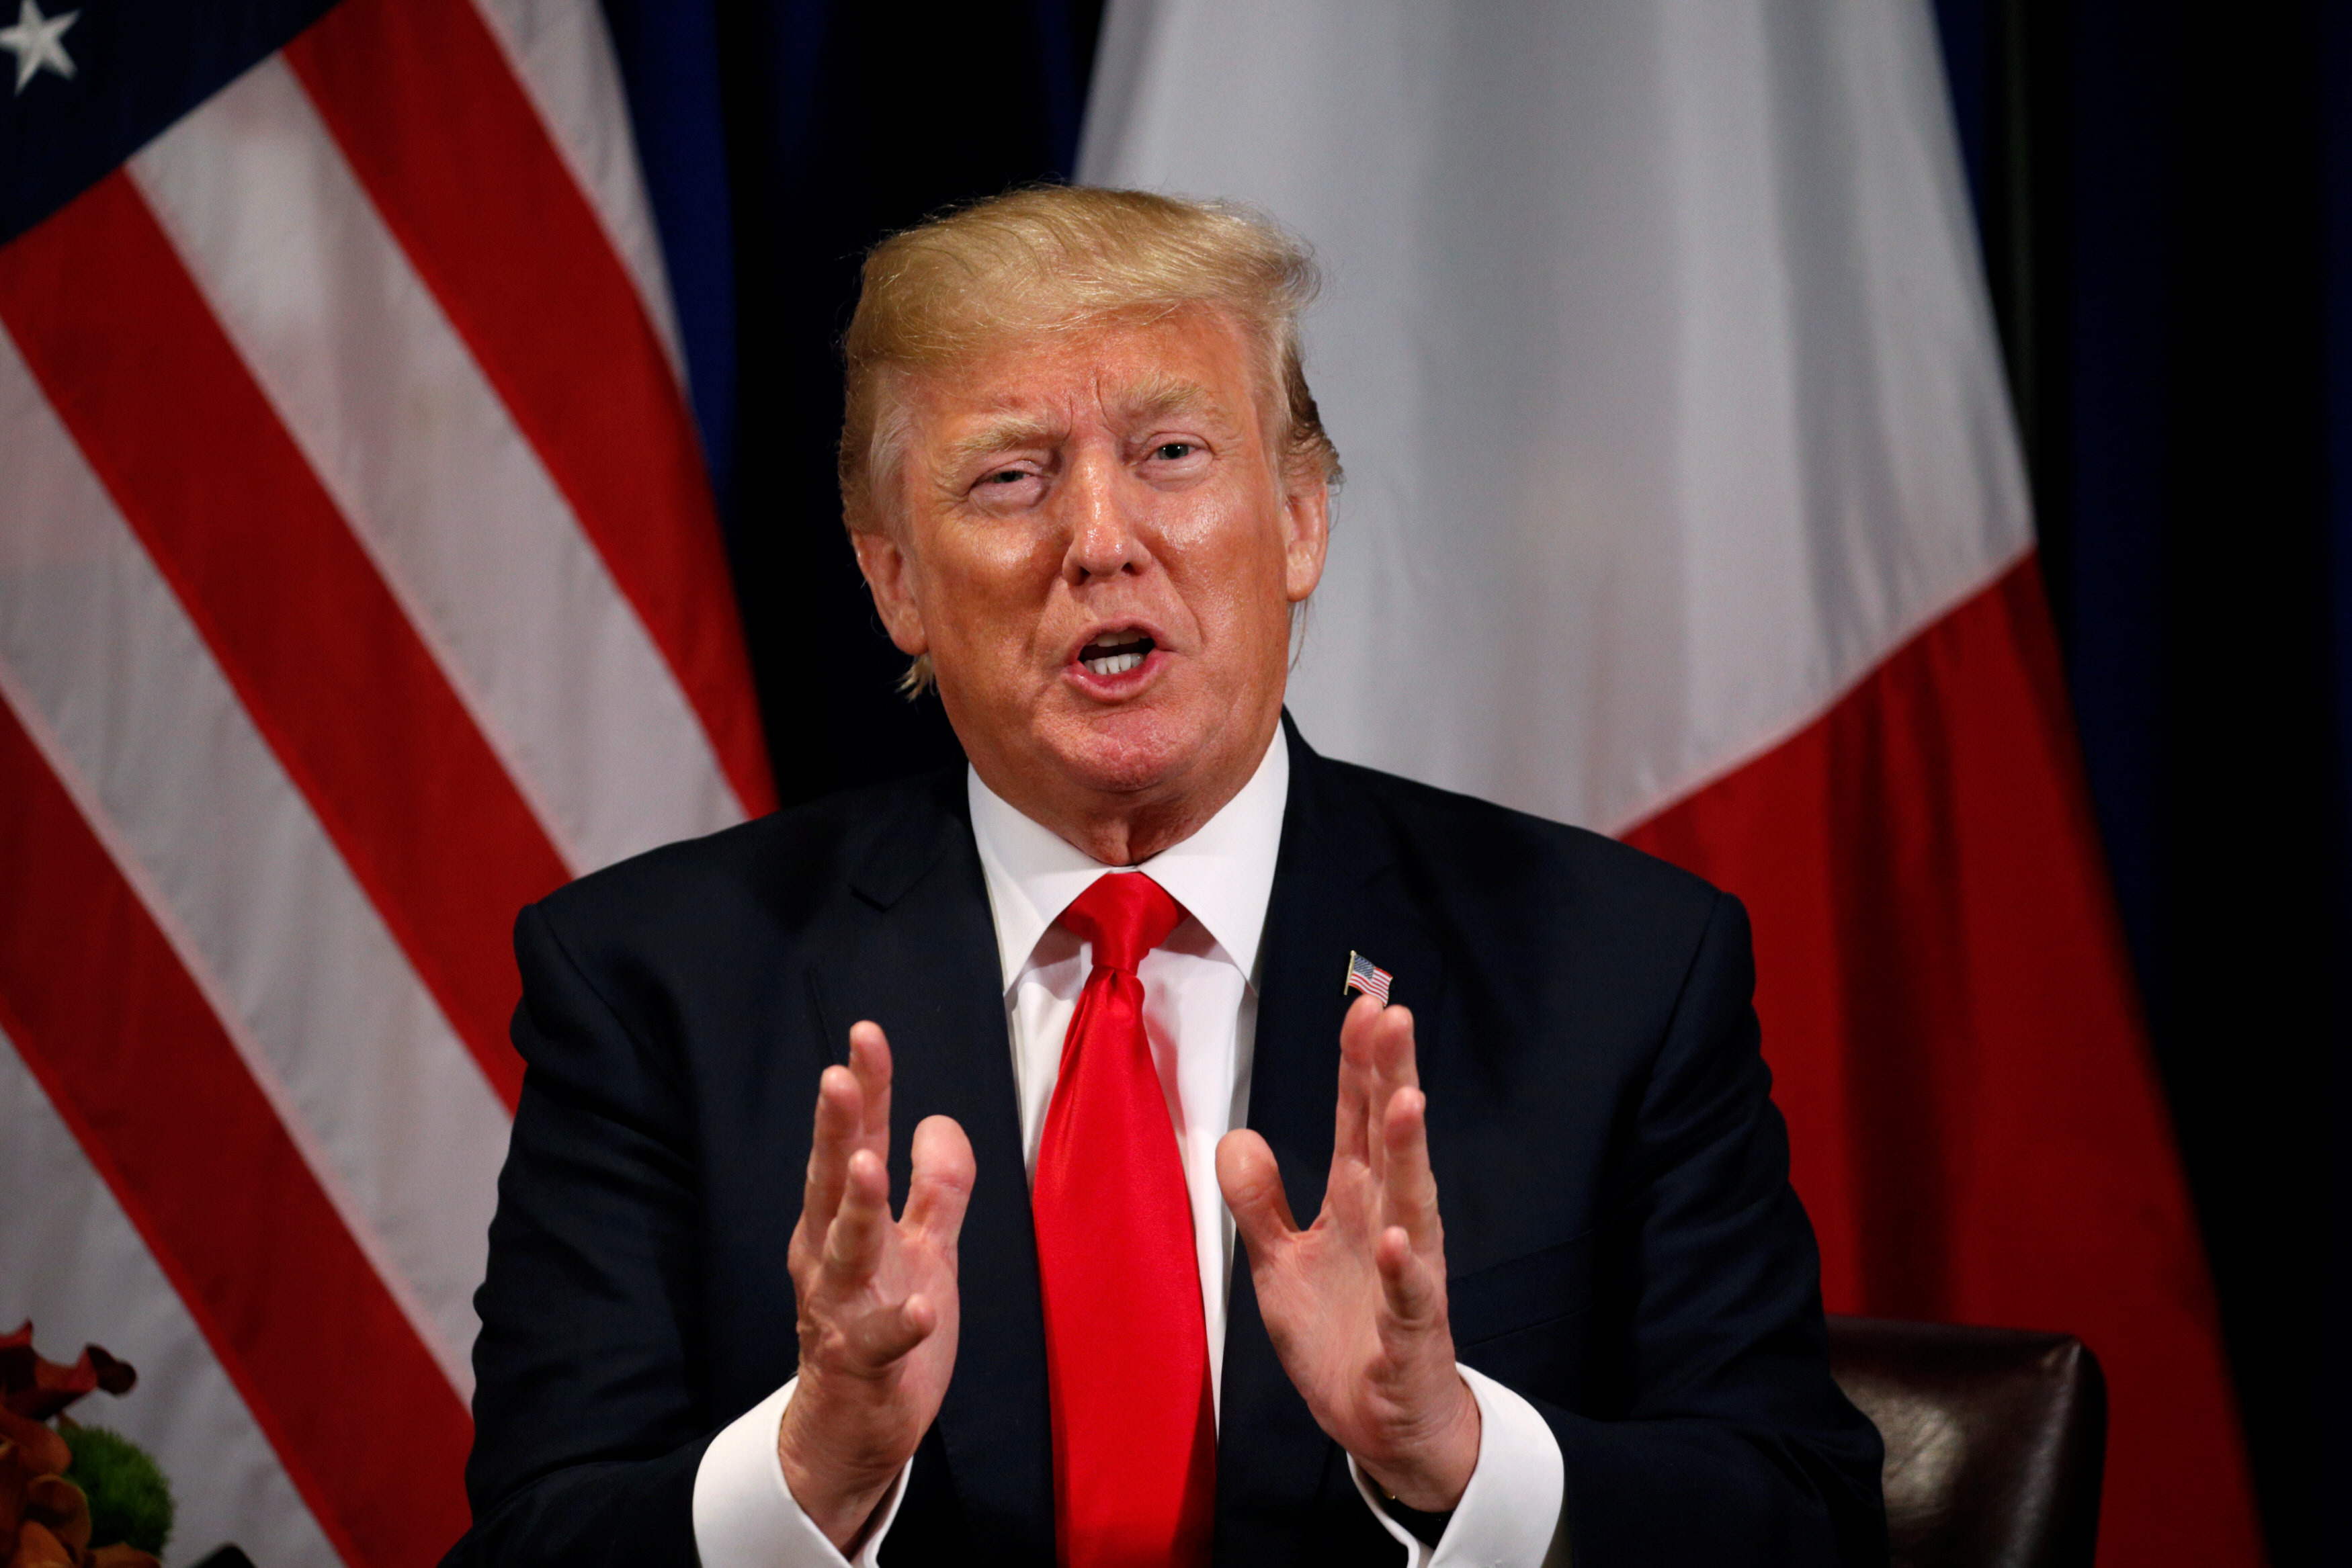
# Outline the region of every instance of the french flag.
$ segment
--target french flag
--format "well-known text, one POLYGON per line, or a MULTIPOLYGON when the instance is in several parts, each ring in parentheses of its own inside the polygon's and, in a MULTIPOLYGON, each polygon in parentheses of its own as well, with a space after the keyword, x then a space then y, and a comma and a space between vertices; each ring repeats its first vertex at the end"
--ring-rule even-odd
POLYGON ((1331 285, 1308 329, 1308 371, 1349 472, 1292 695, 1306 733, 1336 754, 1622 835, 1738 893, 1754 915, 1764 1037, 1834 1312, 2067 1331, 2104 1362, 2113 1396, 2102 1563, 2254 1564, 2262 1553, 2213 1301, 2100 858, 2037 568, 2031 511, 1928 8, 1923 0, 1600 0, 1567 6, 1437 6, 1398 0, 1113 0, 1080 162, 1085 180, 1246 200, 1315 244, 1331 285))
POLYGON ((772 790, 708 481, 680 376, 672 310, 603 18, 593 0, 16 0, 0 76, 0 1273, 14 1310, 67 1345, 95 1339, 142 1367, 138 1394, 97 1416, 155 1451, 180 1498, 175 1545, 190 1557, 232 1539, 263 1564, 408 1568, 435 1562, 465 1528, 472 1305, 521 1065, 505 1038, 518 989, 507 936, 517 908, 584 871, 768 810, 772 790))

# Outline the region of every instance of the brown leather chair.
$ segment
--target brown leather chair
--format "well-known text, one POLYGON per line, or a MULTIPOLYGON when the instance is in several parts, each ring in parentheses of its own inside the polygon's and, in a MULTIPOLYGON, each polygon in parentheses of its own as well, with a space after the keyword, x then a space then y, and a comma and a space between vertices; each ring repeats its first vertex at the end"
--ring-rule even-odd
POLYGON ((1876 1425, 1885 1442, 1884 1477, 1892 1565, 1900 1568, 2091 1568, 2095 1548, 2105 1439, 2105 1389, 2096 1359, 2072 1336, 1952 1325, 1831 1317, 1829 1339, 1833 1375, 1850 1399, 1876 1425))

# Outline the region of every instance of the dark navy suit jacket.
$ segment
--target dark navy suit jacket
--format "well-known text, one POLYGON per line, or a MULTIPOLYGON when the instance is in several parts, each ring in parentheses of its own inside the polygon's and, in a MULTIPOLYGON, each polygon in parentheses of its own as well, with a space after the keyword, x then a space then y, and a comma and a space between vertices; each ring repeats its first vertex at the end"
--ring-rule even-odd
MULTIPOLYGON (((803 1189, 817 1081, 859 1018, 884 1024, 894 1049, 893 1176, 902 1200, 911 1128, 931 1113, 956 1117, 972 1140, 979 1173, 961 1244, 961 1344, 952 1381, 883 1553, 886 1563, 1051 1564, 1053 1511, 1044 1335, 1001 975, 961 769, 825 800, 592 874, 521 914, 516 937, 525 989, 513 1036, 528 1065, 478 1303, 477 1442, 467 1476, 476 1520, 452 1563, 691 1565, 693 1477, 709 1437, 794 1373, 794 1307, 785 1259, 803 1189)), ((1248 1122, 1276 1151, 1295 1211, 1317 1212, 1330 1156, 1342 982, 1351 949, 1374 958, 1414 1012, 1459 1357, 1527 1396, 1559 1438, 1574 1565, 1883 1563, 1879 1438, 1830 1380, 1812 1232, 1787 1179, 1787 1141, 1757 1043, 1748 930, 1740 904, 1695 878, 1601 837, 1318 757, 1290 730, 1291 788, 1265 938, 1248 1122)), ((1278 1364, 1237 1259, 1223 1362, 1215 1552, 1219 1564, 1393 1563, 1400 1558, 1278 1364)))

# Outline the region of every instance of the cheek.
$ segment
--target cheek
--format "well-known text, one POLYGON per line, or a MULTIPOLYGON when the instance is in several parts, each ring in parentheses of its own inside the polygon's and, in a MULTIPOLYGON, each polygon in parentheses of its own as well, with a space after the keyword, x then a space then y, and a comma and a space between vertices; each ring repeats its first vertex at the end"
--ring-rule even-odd
POLYGON ((969 650, 983 658, 1017 658, 1039 623, 1058 576, 1059 558, 1047 543, 1024 531, 1003 527, 966 528, 950 526, 936 537, 927 556, 922 595, 925 623, 932 641, 969 650))
POLYGON ((1212 546, 1187 554, 1183 596, 1213 642, 1231 646, 1241 660, 1255 662, 1269 643, 1287 649, 1289 602, 1286 586, 1287 556, 1279 539, 1259 526, 1222 530, 1212 546))

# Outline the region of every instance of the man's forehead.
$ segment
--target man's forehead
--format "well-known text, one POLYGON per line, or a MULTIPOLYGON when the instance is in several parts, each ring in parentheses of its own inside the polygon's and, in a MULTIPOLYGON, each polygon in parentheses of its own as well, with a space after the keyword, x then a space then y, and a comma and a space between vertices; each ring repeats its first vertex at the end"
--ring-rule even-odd
POLYGON ((1220 311, 1187 309, 1150 319, 1057 324, 1011 334, 988 346, 912 373, 925 400, 975 413, 1026 413, 1053 402, 1067 407, 1084 402, 1127 411, 1247 396, 1249 357, 1238 328, 1220 311))
POLYGON ((1225 401, 1214 385, 1171 369, 1150 366, 1103 370, 1090 376, 1058 379, 1044 376, 945 383, 937 402, 940 413, 952 419, 979 421, 1006 418, 1066 418, 1074 413, 1095 409, 1119 417, 1217 408, 1225 401))

